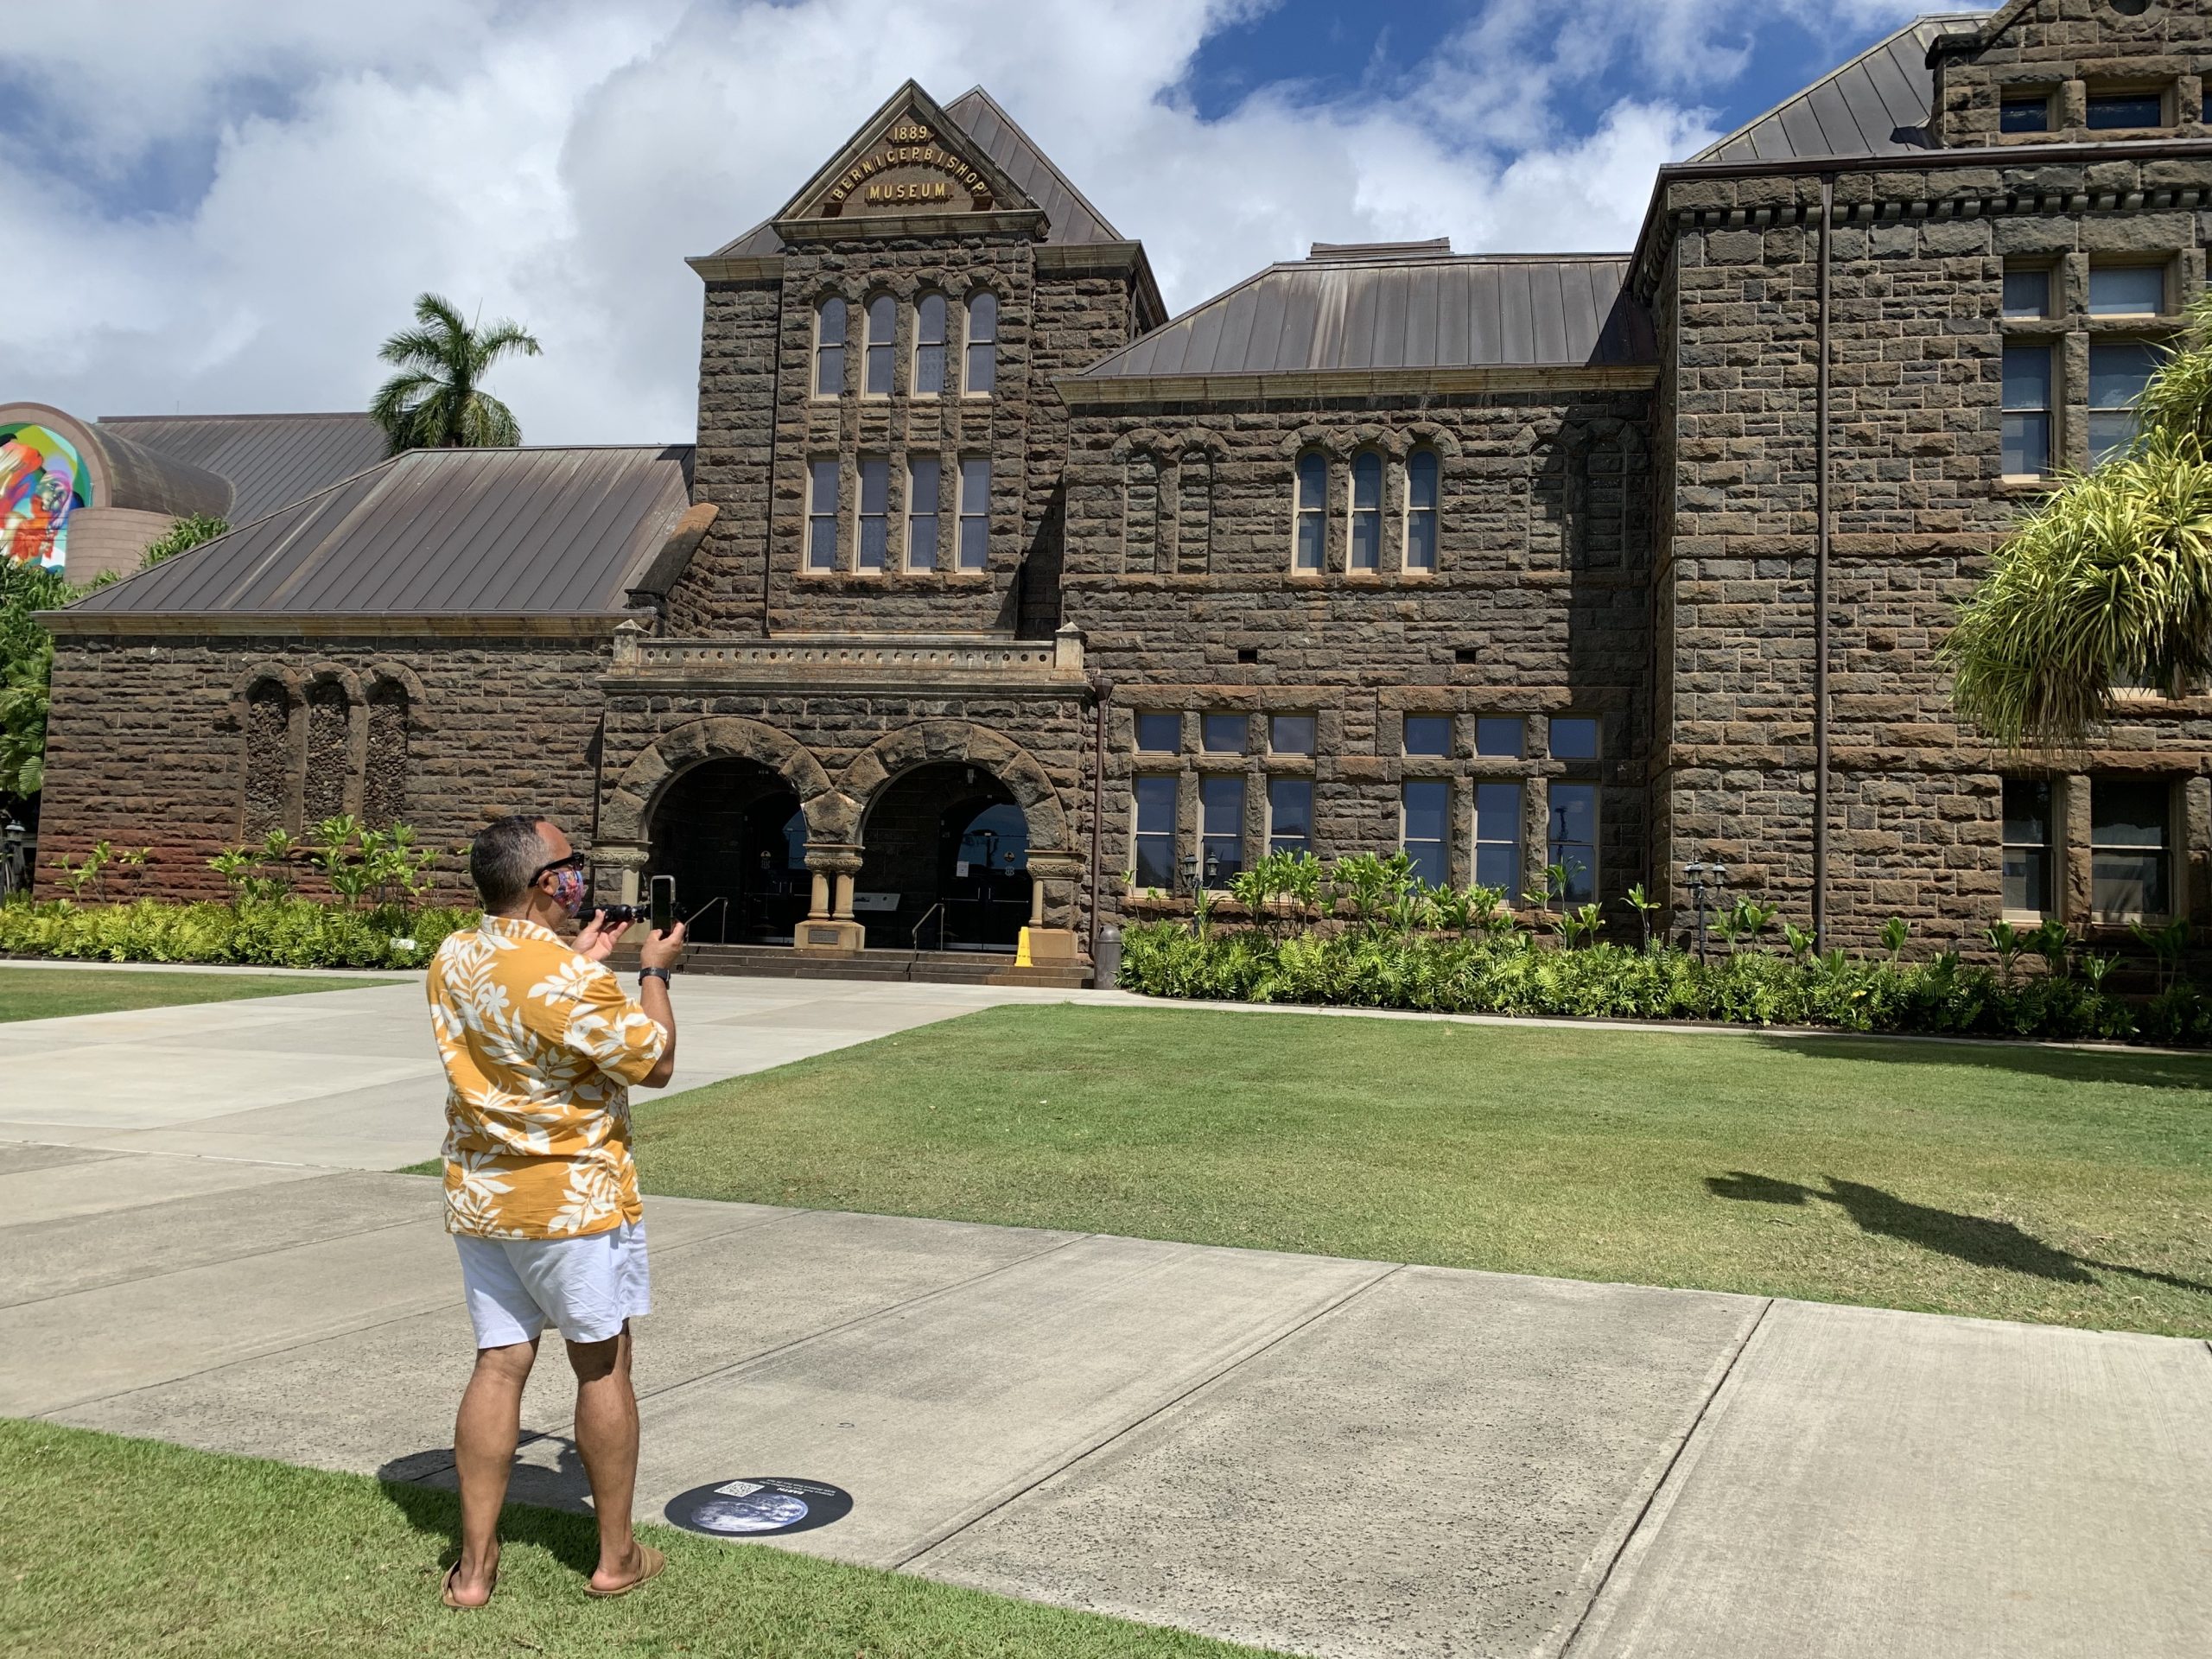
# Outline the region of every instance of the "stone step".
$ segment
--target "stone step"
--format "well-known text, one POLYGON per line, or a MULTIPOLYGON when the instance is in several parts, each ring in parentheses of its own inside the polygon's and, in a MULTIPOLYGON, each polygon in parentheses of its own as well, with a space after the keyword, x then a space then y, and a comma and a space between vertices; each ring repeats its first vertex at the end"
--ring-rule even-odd
MULTIPOLYGON (((866 950, 847 956, 818 956, 772 945, 695 945, 685 952, 684 971, 702 974, 872 982, 1023 985, 1046 988, 1083 988, 1091 978, 1086 965, 1019 967, 1012 952, 950 952, 866 950)), ((617 950, 609 965, 621 970, 634 970, 639 959, 634 947, 617 950)))

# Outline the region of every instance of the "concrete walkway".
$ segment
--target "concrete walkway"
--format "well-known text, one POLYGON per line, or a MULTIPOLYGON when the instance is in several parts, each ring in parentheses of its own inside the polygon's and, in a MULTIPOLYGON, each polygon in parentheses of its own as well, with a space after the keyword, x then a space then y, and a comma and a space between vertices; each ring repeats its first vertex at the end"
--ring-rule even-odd
MULTIPOLYGON (((852 1491, 853 1514, 791 1548, 1317 1655, 2164 1656, 2201 1653, 2212 1624, 2212 1354, 2202 1343, 1015 1229, 657 1198, 648 1200, 658 1311, 640 1331, 641 1516, 702 1483, 755 1473, 816 1478, 852 1491)), ((421 1159, 436 1137, 414 1100, 424 1084, 418 1006, 411 987, 0 1027, 0 1411, 440 1484, 471 1341, 430 1182, 335 1165, 421 1159)), ((747 1070, 826 1046, 832 1029, 871 1035, 1005 997, 988 992, 738 981, 684 1032, 728 1029, 685 1057, 747 1070)), ((550 1357, 530 1392, 518 1499, 580 1503, 564 1368, 550 1357)))

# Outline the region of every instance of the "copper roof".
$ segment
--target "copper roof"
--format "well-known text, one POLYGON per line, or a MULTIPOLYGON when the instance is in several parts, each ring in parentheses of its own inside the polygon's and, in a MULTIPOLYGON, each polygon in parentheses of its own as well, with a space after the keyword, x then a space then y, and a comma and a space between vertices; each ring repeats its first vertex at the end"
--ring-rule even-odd
POLYGON ((368 415, 358 413, 103 416, 96 425, 146 449, 179 460, 230 481, 232 494, 225 516, 234 524, 245 524, 374 465, 390 453, 385 434, 368 415))
POLYGON ((690 446, 411 450, 76 602, 72 616, 226 615, 582 615, 620 613, 633 578, 651 563, 688 505, 690 446))
POLYGON ((1787 160, 1795 158, 1901 154, 1932 147, 1925 129, 1933 96, 1933 72, 1928 62, 1929 48, 1936 39, 1967 24, 1979 24, 1985 13, 1936 15, 1917 18, 1772 110, 1689 158, 1694 162, 1787 160))

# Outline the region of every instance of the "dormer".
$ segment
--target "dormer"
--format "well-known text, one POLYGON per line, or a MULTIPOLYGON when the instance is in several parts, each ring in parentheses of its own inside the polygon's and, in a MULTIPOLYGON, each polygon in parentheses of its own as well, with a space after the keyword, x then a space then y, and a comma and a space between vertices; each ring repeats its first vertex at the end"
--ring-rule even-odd
POLYGON ((1936 143, 1953 148, 2065 143, 2108 143, 2205 136, 2202 79, 2212 65, 2212 10, 2201 0, 2016 0, 1986 16, 1955 18, 1928 48, 1934 87, 1930 126, 1936 143))

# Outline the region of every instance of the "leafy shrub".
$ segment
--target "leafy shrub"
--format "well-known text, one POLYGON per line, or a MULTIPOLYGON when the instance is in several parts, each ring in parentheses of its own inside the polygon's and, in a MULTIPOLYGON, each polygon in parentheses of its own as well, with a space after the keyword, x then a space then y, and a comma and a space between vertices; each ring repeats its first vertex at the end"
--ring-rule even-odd
POLYGON ((85 906, 68 900, 0 903, 0 954, 90 960, 213 963, 307 968, 411 968, 425 963, 448 934, 478 919, 475 911, 448 908, 346 908, 287 896, 232 905, 208 903, 177 904, 142 899, 127 904, 85 906))

